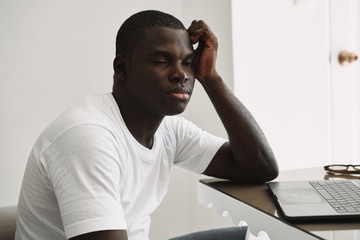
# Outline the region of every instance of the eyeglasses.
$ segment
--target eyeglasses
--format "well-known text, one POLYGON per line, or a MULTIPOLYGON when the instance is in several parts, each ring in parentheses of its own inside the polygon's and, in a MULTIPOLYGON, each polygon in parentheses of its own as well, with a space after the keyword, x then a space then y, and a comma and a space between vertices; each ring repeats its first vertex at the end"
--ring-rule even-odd
POLYGON ((334 164, 332 165, 328 165, 324 166, 324 169, 329 172, 335 173, 350 174, 360 174, 360 165, 354 165, 350 164, 346 165, 338 164, 334 164))

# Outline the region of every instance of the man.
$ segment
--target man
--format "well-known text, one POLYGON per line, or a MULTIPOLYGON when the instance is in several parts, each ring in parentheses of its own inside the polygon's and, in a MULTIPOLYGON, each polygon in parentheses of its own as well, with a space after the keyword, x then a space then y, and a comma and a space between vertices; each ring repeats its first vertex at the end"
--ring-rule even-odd
POLYGON ((196 172, 240 182, 261 183, 275 178, 278 173, 277 165, 270 147, 260 129, 251 115, 225 85, 215 68, 218 41, 204 21, 194 21, 187 30, 178 19, 170 15, 156 11, 144 11, 134 15, 125 21, 118 32, 116 44, 116 56, 114 62, 114 82, 112 94, 107 94, 88 97, 55 120, 39 137, 30 155, 25 174, 19 200, 16 239, 53 239, 67 239, 80 240, 84 239, 119 240, 129 239, 134 240, 148 239, 150 220, 149 216, 156 208, 165 194, 171 170, 174 165, 196 172), (211 100, 228 133, 229 141, 211 135, 182 118, 173 116, 184 111, 193 91, 195 78, 200 82, 211 100), (198 43, 198 47, 194 50, 192 45, 198 43))

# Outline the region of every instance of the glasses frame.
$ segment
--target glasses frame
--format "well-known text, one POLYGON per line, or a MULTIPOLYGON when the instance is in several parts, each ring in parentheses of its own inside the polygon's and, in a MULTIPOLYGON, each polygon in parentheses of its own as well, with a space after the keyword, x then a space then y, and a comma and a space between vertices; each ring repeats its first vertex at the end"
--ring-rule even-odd
POLYGON ((360 165, 346 164, 330 164, 332 165, 328 165, 324 166, 324 170, 328 171, 329 172, 337 173, 348 174, 360 174, 360 169, 360 165), (347 169, 341 170, 331 169, 331 167, 343 167, 347 169), (349 168, 351 168, 354 170, 349 170, 349 168), (356 169, 357 166, 359 169, 356 169))

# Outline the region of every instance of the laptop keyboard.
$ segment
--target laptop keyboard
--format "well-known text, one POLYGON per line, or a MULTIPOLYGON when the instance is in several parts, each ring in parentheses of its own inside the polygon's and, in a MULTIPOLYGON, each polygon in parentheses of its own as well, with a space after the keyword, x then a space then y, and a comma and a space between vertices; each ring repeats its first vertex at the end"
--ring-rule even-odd
POLYGON ((360 188, 353 183, 349 181, 340 181, 342 180, 331 181, 325 180, 327 181, 311 181, 310 183, 321 196, 339 213, 353 213, 360 212, 360 188))

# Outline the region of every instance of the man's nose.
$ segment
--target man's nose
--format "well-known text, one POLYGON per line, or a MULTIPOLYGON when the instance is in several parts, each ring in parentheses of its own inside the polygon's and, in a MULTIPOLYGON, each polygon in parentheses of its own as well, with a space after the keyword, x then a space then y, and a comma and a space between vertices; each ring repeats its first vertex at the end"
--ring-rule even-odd
POLYGON ((173 72, 170 77, 170 80, 174 82, 185 82, 189 80, 189 76, 188 75, 181 64, 179 62, 174 68, 173 72))

